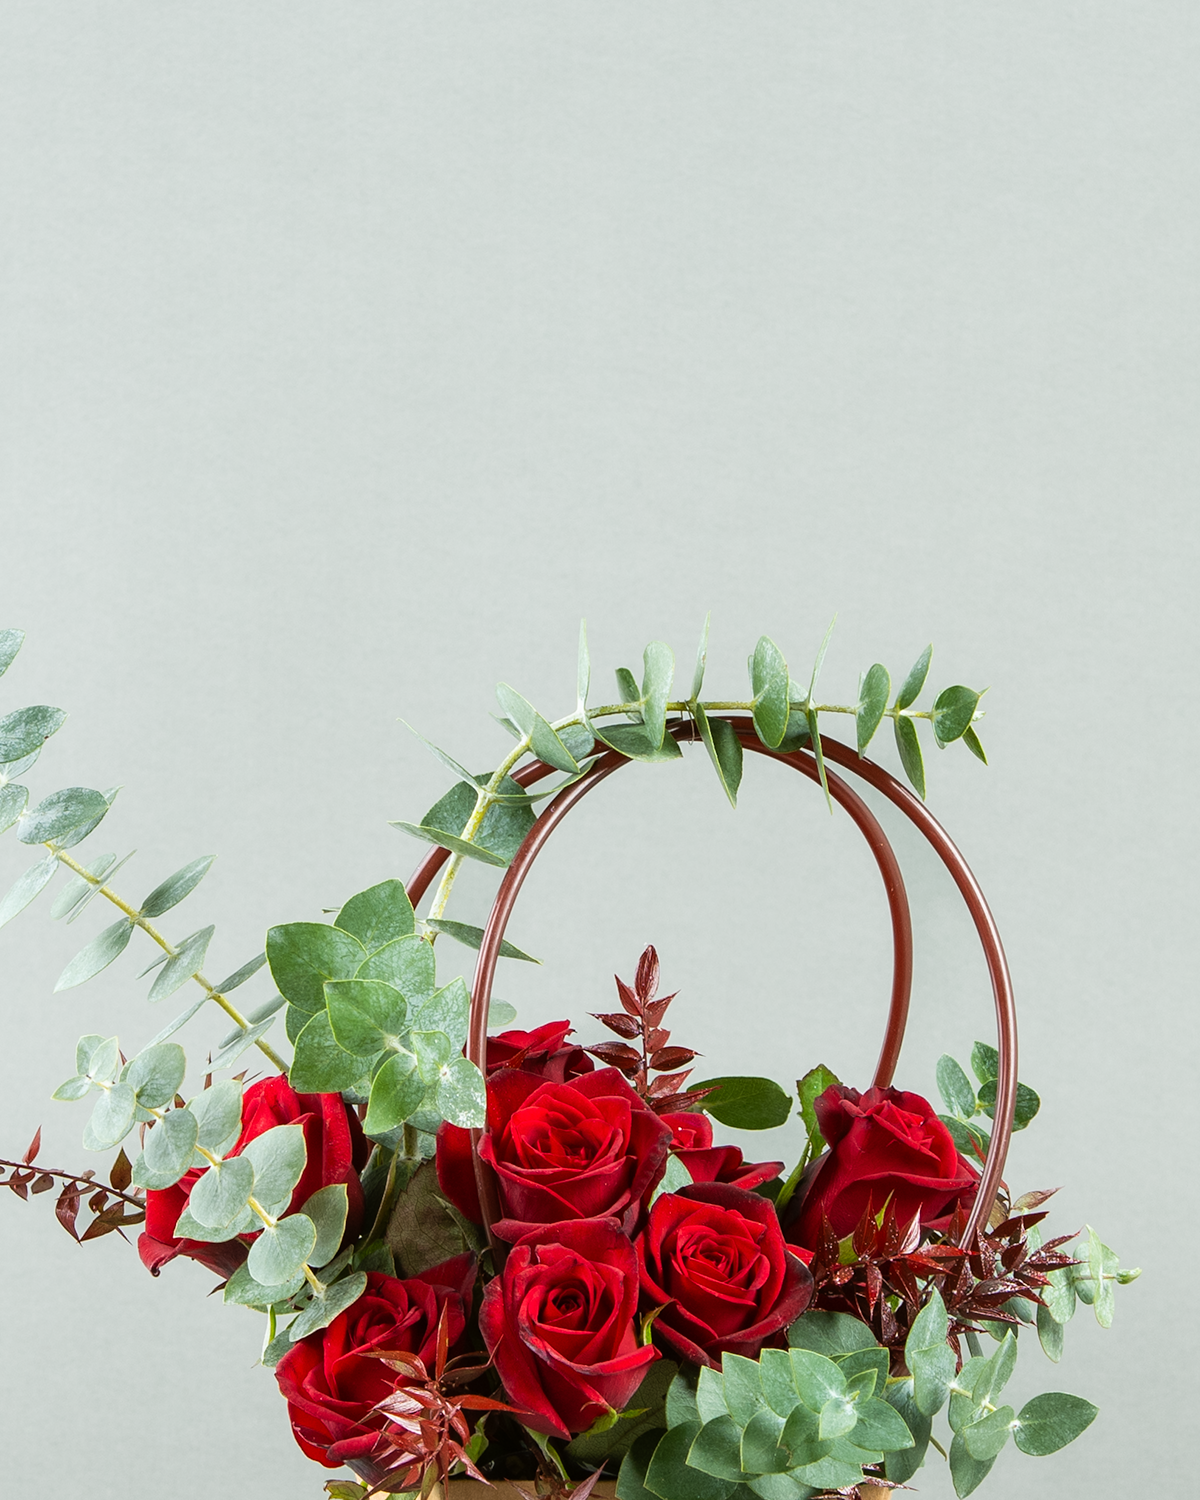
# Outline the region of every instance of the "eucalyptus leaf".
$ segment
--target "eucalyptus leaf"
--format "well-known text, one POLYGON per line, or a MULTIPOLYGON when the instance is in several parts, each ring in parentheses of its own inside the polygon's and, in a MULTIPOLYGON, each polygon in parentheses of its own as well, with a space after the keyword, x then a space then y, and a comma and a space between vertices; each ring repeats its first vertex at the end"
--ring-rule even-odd
POLYGON ((97 1035, 88 1035, 79 1039, 76 1050, 76 1062, 77 1072, 97 1081, 110 1082, 115 1080, 121 1065, 119 1042, 116 1036, 107 1038, 97 1035))
POLYGON ((921 654, 910 670, 896 697, 895 707, 899 709, 909 708, 915 701, 922 689, 926 680, 931 660, 933 647, 929 645, 921 654))
POLYGON ((814 1309, 802 1315, 788 1328, 788 1342, 791 1347, 804 1348, 830 1359, 839 1360, 879 1347, 870 1329, 857 1318, 849 1314, 819 1309, 814 1309))
POLYGON ((392 1052, 380 1066, 372 1081, 367 1115, 364 1121, 364 1131, 372 1136, 404 1124, 418 1109, 425 1097, 427 1086, 417 1069, 417 1058, 410 1052, 392 1052))
POLYGON ((41 705, 18 710, 0 718, 0 764, 15 762, 36 752, 49 737, 54 734, 65 720, 65 712, 57 708, 41 705))
MULTIPOLYGON (((1019 1081, 1017 1085, 1014 1116, 1012 1129, 1016 1131, 1026 1128, 1040 1110, 1040 1097, 1035 1091, 1019 1081)), ((982 1084, 979 1090, 979 1103, 985 1114, 994 1119, 998 1084, 994 1078, 982 1084)))
POLYGON ((294 1058, 289 1071, 289 1083, 297 1093, 339 1093, 355 1085, 367 1070, 367 1059, 349 1053, 338 1044, 333 1033, 328 1012, 323 1010, 308 1021, 296 1037, 294 1058))
POLYGON ((25 632, 15 628, 7 628, 0 631, 0 677, 4 674, 18 653, 25 639, 25 632))
POLYGON ((889 1381, 884 1387, 883 1396, 899 1413, 913 1438, 913 1447, 886 1451, 885 1475, 892 1484, 905 1484, 913 1477, 921 1465, 930 1440, 932 1425, 931 1418, 923 1414, 917 1406, 913 1394, 913 1381, 911 1376, 905 1379, 889 1381))
POLYGON ((488 1020, 488 1030, 509 1026, 516 1020, 518 1013, 516 1008, 507 1002, 493 997, 489 1003, 488 1020))
POLYGON ((629 710, 628 716, 640 725, 642 721, 641 706, 641 693, 636 680, 630 670, 621 666, 614 671, 619 701, 629 710))
POLYGON ((470 995, 464 980, 460 976, 428 998, 411 1018, 410 1025, 415 1034, 429 1031, 444 1033, 449 1040, 449 1052, 462 1051, 466 1046, 470 1005, 470 995))
POLYGON ((585 710, 590 687, 590 657, 587 639, 586 620, 581 619, 578 645, 577 668, 577 703, 581 713, 585 710))
POLYGON ((764 634, 758 641, 750 663, 752 691, 754 695, 753 718, 756 731, 764 744, 773 749, 778 748, 785 736, 789 715, 789 688, 790 680, 786 661, 777 645, 764 634))
POLYGON ((679 759, 682 753, 673 736, 665 735, 659 742, 655 742, 644 725, 596 725, 596 736, 604 743, 629 759, 648 764, 656 764, 679 759))
POLYGON ((213 863, 214 856, 204 856, 190 862, 158 885, 145 899, 141 908, 141 915, 149 919, 156 918, 180 903, 197 887, 213 863))
POLYGON ((162 968, 153 982, 148 995, 150 1002, 156 1002, 173 994, 201 969, 215 928, 212 924, 192 934, 180 944, 177 951, 162 968))
POLYGON ((54 793, 45 798, 22 820, 17 836, 22 843, 31 844, 60 840, 82 825, 90 823, 94 826, 108 811, 109 803, 102 793, 89 788, 71 787, 54 793))
POLYGON ((828 1088, 840 1086, 840 1081, 832 1071, 819 1063, 797 1082, 797 1089, 801 1113, 807 1137, 809 1158, 814 1158, 826 1147, 817 1118, 815 1106, 817 1100, 828 1088))
MULTIPOLYGON (((254 1189, 255 1170, 251 1160, 245 1156, 233 1156, 209 1166, 192 1187, 187 1206, 189 1214, 201 1224, 213 1229, 222 1229, 231 1224, 244 1210, 254 1189)), ((265 1283, 269 1278, 257 1277, 265 1283)))
POLYGON ((901 715, 894 719, 894 732, 901 763, 906 775, 920 798, 924 801, 926 788, 923 758, 915 724, 912 719, 901 715))
POLYGON ((251 1246, 246 1264, 250 1275, 263 1284, 270 1285, 286 1282, 302 1269, 316 1242, 316 1230, 313 1222, 304 1215, 297 1213, 279 1221, 274 1225, 265 1225, 251 1246))
POLYGON ((84 1149, 95 1151, 109 1150, 123 1140, 135 1123, 136 1100, 133 1089, 126 1083, 118 1082, 102 1091, 83 1135, 84 1149))
POLYGON ((201 1010, 208 1000, 208 995, 203 995, 165 1027, 152 1039, 151 1045, 163 1042, 181 1028, 201 1010))
POLYGON ((732 724, 724 718, 710 718, 698 702, 693 705, 694 715, 704 744, 730 805, 735 807, 743 769, 743 752, 741 743, 732 724))
POLYGON ((1014 1436, 1017 1447, 1024 1453, 1034 1456, 1045 1456, 1058 1451, 1074 1440, 1092 1424, 1099 1409, 1084 1399, 1064 1393, 1047 1393, 1033 1398, 1023 1407, 1018 1415, 1014 1436))
POLYGON ((568 750, 548 721, 540 715, 524 697, 506 683, 497 685, 496 694, 502 712, 516 724, 528 740, 533 754, 547 765, 572 774, 579 770, 578 763, 568 750))
POLYGON ((317 1237, 311 1256, 311 1265, 322 1268, 332 1261, 340 1248, 345 1233, 348 1214, 348 1191, 344 1182, 320 1188, 301 1205, 301 1211, 314 1222, 317 1232, 317 1237))
POLYGON ((11 782, 0 787, 0 833, 4 832, 14 824, 26 806, 29 794, 27 788, 11 782))
MULTIPOLYGON (((536 820, 529 806, 492 804, 484 814, 474 838, 469 842, 460 837, 476 808, 481 782, 457 782, 422 818, 420 825, 392 824, 420 839, 449 848, 454 852, 499 867, 507 867, 536 820)), ((523 791, 518 784, 506 776, 497 789, 511 794, 523 791)))
POLYGON ((375 1057, 388 1046, 395 1045, 400 1035, 407 1029, 408 1005, 403 995, 392 986, 380 981, 352 979, 328 982, 325 987, 326 1003, 334 1038, 340 1047, 360 1058, 375 1057))
POLYGON ((360 1271, 347 1276, 326 1288, 324 1292, 316 1294, 289 1328, 288 1337, 293 1342, 327 1326, 339 1315, 357 1302, 367 1288, 367 1274, 360 1271))
POLYGON ((429 740, 402 717, 399 722, 415 736, 445 768, 458 778, 470 780, 472 775, 457 761, 446 752, 429 740))
POLYGON ((57 920, 65 917, 69 923, 74 922, 99 893, 102 884, 134 856, 132 851, 119 861, 115 854, 107 854, 93 861, 85 867, 94 880, 90 881, 73 874, 51 905, 51 917, 57 920))
POLYGON ((232 1148, 241 1133, 242 1097, 242 1086, 233 1080, 223 1080, 200 1092, 190 1101, 188 1107, 195 1116, 198 1124, 198 1145, 211 1153, 219 1155, 232 1148))
POLYGON ((386 1239, 394 1257, 398 1276, 415 1277, 469 1248, 460 1224, 441 1195, 434 1161, 419 1164, 397 1195, 386 1227, 386 1239))
POLYGON ((956 1433, 951 1446, 949 1458, 951 1476, 956 1495, 962 1500, 974 1492, 987 1476, 996 1459, 978 1460, 971 1456, 961 1433, 956 1433))
POLYGON ((307 1157, 303 1126, 298 1123, 276 1126, 247 1142, 238 1159, 250 1162, 253 1172, 253 1197, 269 1213, 274 1214, 286 1210, 293 1192, 303 1173, 307 1157))
POLYGON ((59 863, 55 856, 50 856, 27 868, 8 891, 0 903, 0 927, 6 923, 28 906, 53 878, 59 863))
POLYGON ((257 1231, 261 1222, 248 1206, 227 1225, 216 1227, 205 1225, 195 1218, 186 1207, 179 1216, 174 1227, 174 1238, 198 1240, 204 1243, 220 1243, 229 1241, 243 1234, 257 1231))
MULTIPOLYGON (((1039 1341, 1046 1356, 1056 1363, 1060 1361, 1063 1351, 1065 1339, 1063 1323, 1058 1321, 1045 1304, 1040 1304, 1037 1308, 1036 1322, 1039 1341)), ((1075 1299, 1072 1292, 1072 1304, 1075 1299)))
POLYGON ((963 736, 969 727, 981 695, 962 685, 954 685, 943 690, 935 701, 932 723, 937 744, 942 748, 963 736))
POLYGON ((61 850, 66 851, 83 842, 99 824, 107 813, 120 789, 114 786, 99 794, 104 800, 104 809, 94 817, 87 820, 58 837, 55 841, 61 850))
POLYGON ((437 1108, 443 1119, 462 1129, 481 1128, 485 1125, 486 1093, 483 1076, 478 1068, 466 1058, 457 1056, 451 1058, 440 1071, 436 1091, 437 1108))
POLYGON ((287 1000, 302 1010, 315 1014, 325 1008, 324 985, 326 981, 351 978, 368 955, 357 938, 339 928, 316 923, 292 923, 271 928, 267 934, 266 954, 275 983, 287 1000))
POLYGON ((661 1439, 650 1458, 644 1480, 644 1487, 661 1500, 730 1500, 733 1487, 728 1481, 706 1474, 692 1467, 687 1461, 690 1448, 701 1430, 699 1423, 686 1423, 671 1428, 661 1439))
POLYGON ((192 1111, 187 1109, 174 1109, 165 1114, 146 1134, 143 1150, 134 1164, 132 1180, 136 1185, 155 1190, 170 1188, 183 1177, 190 1168, 198 1137, 198 1122, 192 1111))
POLYGON ((863 754, 878 728, 886 709, 890 692, 890 675, 882 664, 876 663, 869 668, 862 681, 855 713, 857 750, 859 754, 863 754))
POLYGON ((698 700, 703 684, 705 674, 711 611, 706 616, 697 650, 696 659, 691 689, 690 700, 693 704, 698 700))
POLYGON ((158 1109, 170 1102, 182 1084, 186 1069, 186 1056, 182 1047, 175 1043, 163 1042, 150 1045, 137 1054, 124 1070, 124 1079, 133 1088, 140 1106, 148 1110, 158 1109))
MULTIPOLYGON (((432 930, 441 933, 470 948, 477 950, 481 947, 484 934, 484 929, 460 922, 443 919, 426 919, 425 925, 432 930)), ((540 964, 541 961, 529 955, 505 940, 501 940, 499 956, 540 964)))
POLYGON ((988 762, 984 748, 975 728, 971 725, 963 732, 962 741, 976 758, 986 766, 988 762))
POLYGON ((970 1120, 978 1110, 975 1092, 961 1067, 952 1056, 943 1053, 937 1064, 935 1075, 939 1092, 948 1110, 963 1120, 970 1120))
POLYGON ((666 714, 674 673, 674 657, 669 645, 655 640, 646 647, 643 655, 644 669, 642 689, 643 723, 650 745, 655 748, 661 747, 665 734, 666 714))
POLYGON ((934 1416, 946 1402, 956 1371, 955 1354, 947 1342, 949 1322, 943 1299, 935 1288, 913 1322, 905 1343, 905 1362, 914 1378, 914 1399, 919 1410, 926 1416, 934 1416))
POLYGON ((281 1302, 286 1302, 305 1286, 304 1272, 299 1272, 285 1282, 271 1286, 264 1286, 252 1277, 247 1265, 242 1263, 228 1280, 224 1288, 223 1301, 228 1304, 265 1308, 281 1302))
POLYGON ((222 1071, 231 1066, 252 1046, 256 1044, 269 1032, 274 1024, 274 1017, 270 1017, 244 1029, 239 1029, 226 1038, 216 1053, 212 1055, 208 1063, 208 1071, 213 1072, 222 1071))
POLYGON ((92 1081, 87 1076, 77 1075, 67 1080, 56 1089, 51 1096, 55 1101, 64 1102, 73 1102, 83 1098, 90 1092, 93 1086, 92 1081))
POLYGON ((350 898, 339 913, 334 925, 358 938, 369 955, 396 939, 412 935, 415 929, 414 913, 403 883, 396 879, 390 879, 369 888, 350 898))
POLYGON ((353 978, 357 980, 377 980, 389 984, 399 991, 411 1005, 417 1005, 435 992, 435 956, 432 944, 423 938, 413 936, 395 940, 366 958, 354 973, 353 978))
POLYGON ((118 957, 128 945, 134 926, 127 918, 122 918, 105 929, 71 960, 61 974, 55 986, 55 993, 81 984, 98 974, 118 957))
POLYGON ((226 995, 243 984, 251 978, 267 963, 267 955, 265 951, 259 954, 228 976, 215 987, 217 993, 226 995))

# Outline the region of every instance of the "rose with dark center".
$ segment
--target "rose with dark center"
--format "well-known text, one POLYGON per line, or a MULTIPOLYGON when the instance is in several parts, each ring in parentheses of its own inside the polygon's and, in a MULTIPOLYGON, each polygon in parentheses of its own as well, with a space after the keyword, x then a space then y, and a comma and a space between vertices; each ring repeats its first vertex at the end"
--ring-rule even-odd
POLYGON ((805 1266, 787 1250, 772 1203, 751 1192, 727 1184, 701 1183, 659 1197, 651 1209, 646 1228, 636 1244, 644 1299, 661 1310, 653 1325, 655 1337, 684 1358, 717 1368, 724 1352, 756 1358, 764 1343, 777 1337, 806 1308, 812 1293, 812 1280, 805 1266))
MULTIPOLYGON (((497 1177, 503 1218, 493 1228, 499 1237, 513 1242, 540 1224, 613 1216, 627 1232, 635 1227, 644 1199, 662 1177, 671 1132, 616 1070, 610 1067, 563 1083, 546 1082, 519 1071, 501 1069, 489 1078, 486 1132, 478 1149, 497 1177)), ((444 1130, 439 1135, 437 1171, 442 1191, 461 1212, 481 1223, 472 1162, 448 1148, 444 1130)))
POLYGON ((741 1149, 732 1145, 714 1147, 712 1126, 707 1116, 697 1111, 661 1115, 662 1120, 670 1126, 674 1143, 672 1152, 687 1169, 693 1182, 721 1182, 748 1189, 752 1189, 780 1175, 784 1164, 780 1162, 745 1163, 741 1149))
POLYGON ((288 1406, 293 1433, 304 1454, 330 1469, 370 1455, 389 1419, 373 1408, 395 1389, 399 1376, 373 1351, 398 1351, 417 1355, 431 1370, 434 1365, 438 1324, 444 1308, 451 1353, 465 1331, 476 1268, 474 1257, 465 1253, 406 1280, 375 1272, 368 1273, 365 1293, 325 1328, 297 1342, 280 1360, 274 1372, 288 1406))
POLYGON ((502 1274, 487 1285, 480 1313, 480 1328, 509 1400, 520 1409, 520 1421, 537 1431, 561 1438, 590 1429, 599 1418, 628 1406, 658 1351, 638 1341, 636 1319, 638 1296, 637 1259, 632 1245, 610 1220, 591 1220, 547 1226, 524 1236, 511 1250, 502 1274))
MULTIPOLYGON (((238 1155, 250 1141, 279 1125, 302 1125, 307 1160, 286 1212, 296 1212, 319 1188, 338 1184, 346 1185, 348 1201, 346 1237, 351 1240, 358 1232, 364 1206, 359 1176, 371 1149, 356 1116, 337 1094, 297 1094, 282 1074, 250 1085, 242 1094, 242 1132, 228 1156, 238 1155)), ((183 1254, 228 1278, 246 1258, 252 1234, 219 1244, 175 1238, 174 1229, 204 1168, 192 1169, 171 1188, 146 1192, 146 1227, 137 1244, 143 1262, 156 1276, 163 1265, 183 1254)))
POLYGON ((959 1204, 971 1201, 979 1178, 975 1169, 961 1157, 948 1130, 922 1095, 874 1087, 865 1094, 842 1086, 831 1086, 815 1102, 817 1122, 830 1149, 806 1184, 787 1238, 803 1245, 817 1245, 825 1218, 839 1240, 852 1233, 865 1213, 878 1214, 888 1207, 903 1227, 917 1220, 922 1228, 940 1228, 959 1204))

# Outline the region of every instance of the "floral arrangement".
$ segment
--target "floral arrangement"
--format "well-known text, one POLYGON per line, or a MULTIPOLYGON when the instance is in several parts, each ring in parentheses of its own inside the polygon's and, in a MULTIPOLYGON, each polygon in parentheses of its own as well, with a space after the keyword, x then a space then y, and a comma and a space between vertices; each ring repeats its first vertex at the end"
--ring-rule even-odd
MULTIPOLYGON (((866 671, 853 704, 818 703, 816 689, 828 635, 804 689, 766 636, 750 658, 750 699, 702 703, 707 625, 688 698, 672 700, 673 654, 660 642, 646 648, 643 679, 617 671, 618 702, 589 708, 590 662, 581 632, 576 710, 552 723, 505 683, 498 688, 501 723, 516 742, 492 773, 477 777, 432 745, 456 781, 420 822, 394 825, 432 847, 412 881, 387 880, 350 898, 330 920, 272 926, 261 951, 217 984, 205 977, 213 926, 171 939, 156 925, 198 887, 212 859, 195 859, 134 903, 116 893, 117 856, 72 854, 108 814, 116 793, 71 787, 30 804, 24 778, 65 715, 42 705, 0 717, 0 827, 41 853, 0 902, 1 926, 66 870, 51 915, 72 923, 98 899, 119 914, 68 963, 55 988, 80 985, 120 958, 136 931, 156 947, 148 998, 156 1003, 191 985, 193 1003, 132 1052, 101 1032, 80 1037, 73 1072, 53 1098, 92 1101, 83 1148, 116 1155, 103 1174, 44 1166, 38 1132, 22 1158, 0 1162, 0 1182, 20 1198, 54 1192, 58 1221, 80 1242, 138 1228, 137 1252, 152 1275, 184 1256, 219 1276, 225 1301, 265 1318, 262 1362, 277 1379, 297 1444, 319 1465, 356 1474, 327 1481, 330 1496, 433 1492, 464 1481, 533 1497, 615 1493, 623 1500, 800 1500, 905 1487, 934 1450, 947 1461, 958 1496, 976 1490, 1010 1439, 1026 1455, 1054 1453, 1090 1425, 1097 1409, 1076 1395, 1045 1393, 1016 1410, 1002 1398, 1025 1333, 1056 1362, 1078 1301, 1109 1325, 1115 1285, 1133 1279, 1095 1233, 1045 1235, 1047 1191, 1013 1196, 1000 1176, 1007 1137, 1037 1115, 1039 1097, 1014 1077, 1011 1033, 973 1047, 969 1073, 949 1056, 936 1065, 944 1111, 890 1083, 907 996, 899 960, 891 1027, 876 1081, 863 1091, 815 1065, 788 1091, 769 1078, 694 1077, 695 1051, 672 1040, 655 949, 645 949, 613 1012, 592 1017, 613 1040, 576 1041, 577 1017, 519 1031, 512 1007, 488 1000, 496 959, 529 960, 503 933, 524 870, 559 815, 592 785, 626 762, 668 763, 698 740, 735 804, 747 747, 789 761, 853 814, 884 866, 891 850, 828 764, 870 767, 876 784, 915 817, 926 790, 918 723, 930 725, 939 748, 961 740, 981 760, 979 693, 957 684, 918 710, 932 655, 925 651, 894 696, 884 666, 866 671), (486 930, 447 918, 447 902, 464 858, 506 871, 486 930), (799 1108, 807 1143, 798 1162, 749 1162, 713 1128, 772 1129, 799 1108), (184 1097, 187 1057, 175 1034, 213 1005, 233 1027, 205 1056, 201 1084, 184 1097), (861 756, 886 717, 916 798, 861 756), (479 950, 474 982, 436 975, 442 938, 479 950), (232 998, 266 966, 277 992, 252 1009, 232 998), (853 718, 854 749, 821 736, 822 715, 853 718)), ((0 673, 16 657, 22 634, 0 631, 0 673)), ((894 878, 889 887, 898 934, 908 914, 894 878)))

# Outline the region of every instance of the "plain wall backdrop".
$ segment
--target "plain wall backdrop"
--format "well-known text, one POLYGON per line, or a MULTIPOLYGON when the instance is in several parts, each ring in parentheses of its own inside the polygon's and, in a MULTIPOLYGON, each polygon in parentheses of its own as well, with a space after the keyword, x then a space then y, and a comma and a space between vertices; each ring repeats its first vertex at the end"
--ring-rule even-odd
MULTIPOLYGON (((205 885, 163 924, 176 937, 214 921, 213 971, 241 964, 274 922, 312 918, 421 856, 386 820, 419 818, 448 782, 398 717, 482 769, 509 743, 488 717, 501 678, 556 716, 572 707, 577 621, 588 618, 599 691, 655 637, 674 645, 685 681, 704 614, 711 609, 710 693, 743 696, 746 653, 768 632, 802 679, 836 610, 824 691, 846 702, 874 659, 899 676, 932 638, 932 683, 986 685, 988 770, 959 747, 929 754, 929 801, 984 881, 1018 985, 1023 1075, 1045 1104, 1009 1158, 1014 1188, 1062 1185, 1053 1221, 1094 1224, 1144 1278, 1122 1293, 1110 1333, 1078 1316, 1057 1369, 1027 1346, 1016 1385, 1086 1394, 1102 1415, 1075 1447, 1044 1461, 1006 1451, 984 1494, 1062 1499, 1155 1493, 1191 1462, 1182 1376, 1157 1374, 1167 1353, 1186 1370, 1195 1126, 1197 283, 1198 12, 1187 3, 446 3, 4 3, 0 4, 1 416, 0 622, 29 632, 0 704, 60 703, 71 716, 30 777, 35 797, 71 784, 125 788, 91 849, 139 850, 119 882, 134 899, 197 854, 220 855, 205 885)), ((768 1071, 787 1085, 818 1060, 865 1082, 880 1038, 890 972, 885 905, 862 841, 799 778, 754 761, 736 814, 695 753, 679 767, 633 767, 582 806, 538 862, 510 930, 545 966, 506 965, 496 989, 530 1022, 603 1009, 647 941, 660 947, 677 1039, 701 1047, 714 1071, 768 1071)), ((325 1476, 294 1447, 271 1375, 256 1367, 261 1320, 207 1297, 210 1274, 181 1261, 153 1282, 116 1236, 80 1249, 54 1223, 50 1199, 0 1201, 0 1392, 3 1487, 115 1497, 318 1496, 325 1476)), ((83 1166, 84 1107, 50 1103, 85 1030, 142 1045, 170 1016, 146 1005, 140 943, 87 988, 52 994, 60 967, 102 923, 53 924, 46 896, 0 933, 0 1155, 16 1155, 43 1123, 47 1162, 83 1166)), ((987 980, 964 913, 934 860, 897 829, 917 919, 917 990, 899 1081, 932 1094, 935 1058, 993 1034, 987 980)), ((457 913, 478 920, 490 881, 472 870, 457 913)), ((5 889, 30 859, 11 834, 0 847, 5 889)), ((182 1036, 196 1060, 223 1030, 217 1015, 182 1036)), ((935 1454, 915 1483, 935 1500, 952 1492, 935 1454)), ((788 1128, 752 1146, 760 1156, 795 1152, 788 1128)))

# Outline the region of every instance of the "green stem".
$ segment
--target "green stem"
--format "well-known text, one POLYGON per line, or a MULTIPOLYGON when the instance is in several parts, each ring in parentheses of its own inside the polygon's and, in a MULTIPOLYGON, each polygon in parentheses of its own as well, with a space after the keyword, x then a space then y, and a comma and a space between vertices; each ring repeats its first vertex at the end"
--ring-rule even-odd
POLYGON ((807 1146, 793 1171, 785 1182, 784 1186, 775 1202, 777 1214, 781 1215, 784 1209, 792 1198, 808 1164, 810 1156, 810 1150, 807 1146))
MULTIPOLYGON (((52 842, 47 841, 44 845, 57 860, 92 887, 103 897, 125 914, 132 924, 140 928, 173 959, 179 952, 162 933, 104 883, 52 842)), ((249 1021, 207 979, 198 969, 190 977, 202 987, 208 997, 222 1009, 237 1026, 244 1030, 249 1028, 249 1021)), ((287 1065, 268 1043, 260 1038, 255 1044, 282 1073, 287 1073, 287 1065)))

